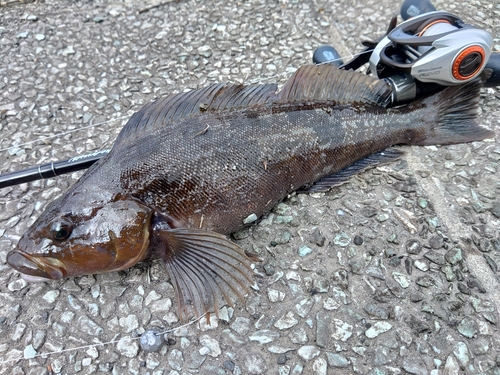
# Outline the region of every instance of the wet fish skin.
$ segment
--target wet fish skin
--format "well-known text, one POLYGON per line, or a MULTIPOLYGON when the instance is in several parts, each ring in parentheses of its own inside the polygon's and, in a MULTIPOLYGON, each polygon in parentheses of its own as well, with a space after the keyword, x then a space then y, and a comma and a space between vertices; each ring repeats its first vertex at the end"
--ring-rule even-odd
POLYGON ((132 117, 120 134, 111 152, 88 170, 86 174, 58 200, 52 203, 20 240, 18 249, 8 254, 8 264, 25 275, 52 279, 124 269, 148 256, 162 259, 173 283, 182 317, 188 317, 188 306, 192 305, 196 315, 218 310, 219 305, 236 302, 252 283, 251 261, 239 247, 224 237, 242 227, 244 219, 252 214, 259 216, 267 212, 290 192, 324 178, 363 160, 395 144, 446 144, 472 141, 492 137, 491 132, 476 125, 474 121, 477 111, 479 82, 449 89, 400 109, 385 109, 391 91, 384 83, 358 73, 340 71, 330 66, 300 68, 278 94, 274 85, 217 85, 159 100, 146 106, 132 117))

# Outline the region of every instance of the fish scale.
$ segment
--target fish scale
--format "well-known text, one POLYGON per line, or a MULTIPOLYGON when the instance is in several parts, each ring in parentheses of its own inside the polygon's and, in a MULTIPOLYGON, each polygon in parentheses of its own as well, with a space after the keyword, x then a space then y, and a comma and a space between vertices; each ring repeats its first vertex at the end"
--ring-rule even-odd
POLYGON ((248 217, 263 215, 291 192, 304 187, 312 191, 325 191, 367 168, 400 157, 402 152, 387 147, 398 144, 429 145, 476 141, 493 136, 492 132, 475 124, 480 85, 478 81, 450 88, 401 108, 387 109, 391 92, 386 83, 353 71, 342 71, 330 65, 302 67, 294 73, 278 93, 275 85, 216 85, 160 99, 145 106, 132 117, 120 133, 111 152, 93 166, 61 197, 51 204, 19 241, 18 248, 7 255, 8 264, 19 271, 26 280, 35 281, 122 270, 148 257, 159 258, 164 264, 174 287, 181 319, 217 311, 224 304, 234 305, 252 285, 251 263, 257 259, 224 236, 241 228, 248 217))

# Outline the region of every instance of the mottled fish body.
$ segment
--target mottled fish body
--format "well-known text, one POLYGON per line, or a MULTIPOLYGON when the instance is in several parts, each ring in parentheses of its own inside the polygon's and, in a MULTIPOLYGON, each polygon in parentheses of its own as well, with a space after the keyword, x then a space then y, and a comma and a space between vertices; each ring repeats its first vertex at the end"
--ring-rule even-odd
POLYGON ((192 305, 197 315, 217 310, 222 303, 233 303, 252 282, 250 260, 243 250, 224 236, 242 228, 245 219, 254 213, 259 218, 292 191, 305 186, 314 191, 325 190, 365 167, 398 157, 400 152, 384 149, 397 144, 428 145, 478 141, 492 136, 492 132, 475 124, 480 84, 476 82, 446 89, 439 93, 397 109, 386 109, 391 93, 385 82, 354 72, 341 71, 331 66, 301 67, 278 93, 274 85, 213 85, 203 89, 167 97, 147 105, 133 116, 121 132, 111 152, 97 163, 71 188, 60 198, 52 203, 20 240, 18 249, 8 254, 8 263, 25 275, 45 279, 53 279, 125 269, 149 256, 162 258, 173 283, 181 312, 185 315, 187 306, 192 305))

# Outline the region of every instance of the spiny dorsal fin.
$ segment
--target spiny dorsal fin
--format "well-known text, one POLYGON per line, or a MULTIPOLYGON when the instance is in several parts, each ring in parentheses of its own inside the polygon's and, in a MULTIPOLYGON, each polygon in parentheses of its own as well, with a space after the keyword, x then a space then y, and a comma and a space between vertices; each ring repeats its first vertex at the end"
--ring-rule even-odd
POLYGON ((133 115, 122 130, 117 139, 115 144, 122 142, 132 135, 146 131, 152 131, 163 126, 170 121, 175 120, 209 111, 222 111, 231 109, 244 108, 263 104, 276 97, 277 86, 275 84, 257 85, 250 85, 246 86, 239 84, 214 84, 203 88, 161 98, 153 102, 146 105, 133 115))
POLYGON ((278 94, 278 102, 282 103, 286 102, 309 101, 332 101, 336 103, 349 103, 358 102, 376 105, 386 107, 390 102, 392 92, 388 84, 384 81, 367 76, 358 72, 341 70, 332 65, 327 64, 323 65, 316 65, 304 66, 298 69, 290 78, 278 94))

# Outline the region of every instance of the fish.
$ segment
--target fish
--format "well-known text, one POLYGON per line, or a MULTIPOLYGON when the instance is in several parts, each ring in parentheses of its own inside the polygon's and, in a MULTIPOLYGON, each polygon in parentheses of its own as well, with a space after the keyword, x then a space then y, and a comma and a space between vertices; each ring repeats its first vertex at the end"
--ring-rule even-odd
POLYGON ((95 164, 60 197, 52 202, 19 240, 17 248, 7 255, 7 263, 29 281, 59 280, 70 277, 124 270, 148 258, 157 259, 164 265, 173 286, 181 320, 218 312, 222 305, 233 306, 255 287, 253 265, 259 258, 237 245, 228 236, 248 224, 250 218, 262 217, 294 190, 326 191, 366 168, 397 159, 404 153, 393 145, 443 145, 483 140, 494 136, 493 132, 476 123, 481 84, 478 80, 445 89, 438 93, 396 108, 390 108, 392 91, 386 82, 354 71, 345 71, 329 65, 299 67, 279 91, 276 84, 213 84, 203 88, 164 97, 146 105, 132 116, 119 134, 110 153, 95 164))

